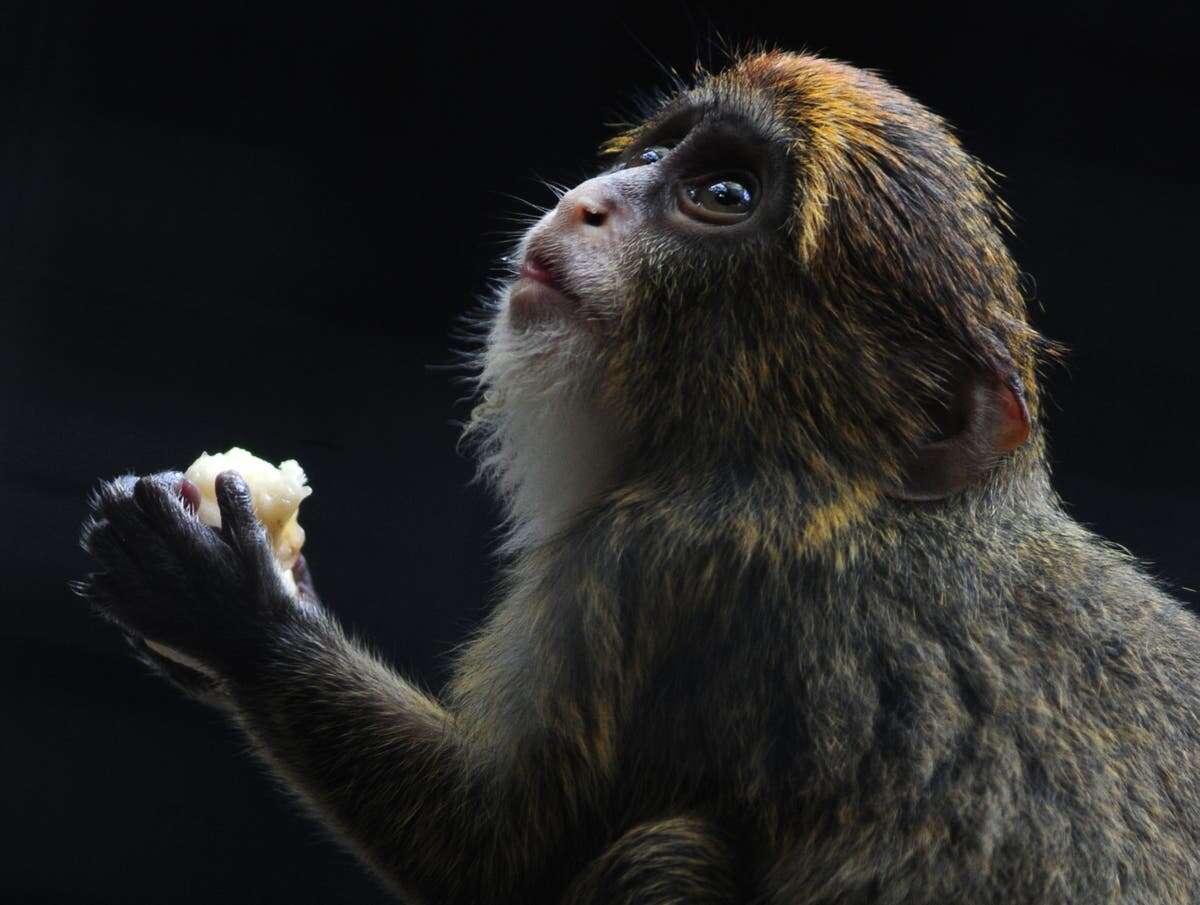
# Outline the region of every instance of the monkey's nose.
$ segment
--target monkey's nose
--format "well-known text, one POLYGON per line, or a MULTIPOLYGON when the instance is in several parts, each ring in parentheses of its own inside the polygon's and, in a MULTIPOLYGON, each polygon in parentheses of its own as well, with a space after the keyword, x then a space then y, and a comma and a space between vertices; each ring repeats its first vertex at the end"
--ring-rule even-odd
POLYGON ((561 197, 554 211, 550 228, 558 230, 563 238, 569 237, 592 246, 617 241, 633 222, 633 210, 625 193, 620 190, 620 186, 613 184, 612 175, 608 174, 584 182, 569 191, 561 197))
POLYGON ((603 227, 609 219, 611 211, 610 206, 603 201, 589 196, 583 196, 573 202, 573 218, 584 225, 594 227, 603 227))
POLYGON ((573 188, 560 198, 556 213, 562 225, 571 229, 589 227, 598 230, 611 229, 625 221, 622 195, 609 183, 610 177, 601 176, 588 180, 573 188))

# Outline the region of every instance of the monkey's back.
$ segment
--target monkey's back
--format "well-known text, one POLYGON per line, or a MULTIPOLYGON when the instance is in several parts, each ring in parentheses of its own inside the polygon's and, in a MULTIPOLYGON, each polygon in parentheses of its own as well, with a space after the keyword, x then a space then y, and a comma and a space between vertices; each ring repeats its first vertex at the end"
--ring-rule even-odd
POLYGON ((1189 902, 1200 898, 1200 633, 1196 618, 1154 585, 1128 556, 1083 530, 1048 495, 1043 502, 982 518, 970 505, 941 513, 902 508, 876 513, 872 525, 815 551, 758 533, 732 517, 721 532, 672 536, 667 523, 639 537, 638 565, 657 564, 627 596, 626 626, 633 641, 659 619, 673 619, 672 644, 656 653, 652 674, 625 730, 621 767, 632 774, 630 803, 640 817, 680 807, 712 814, 735 835, 754 888, 769 902, 1189 902))

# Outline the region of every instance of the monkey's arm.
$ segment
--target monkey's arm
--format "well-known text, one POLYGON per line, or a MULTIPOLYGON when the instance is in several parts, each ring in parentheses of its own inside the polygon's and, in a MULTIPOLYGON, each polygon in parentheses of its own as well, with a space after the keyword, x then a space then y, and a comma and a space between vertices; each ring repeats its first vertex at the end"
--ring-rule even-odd
POLYGON ((256 670, 233 683, 238 718, 263 758, 295 788, 309 804, 335 826, 349 845, 396 889, 430 903, 503 900, 517 882, 534 870, 540 841, 529 828, 547 816, 524 812, 528 796, 521 775, 498 776, 481 753, 472 751, 453 714, 351 642, 332 618, 325 615, 286 627, 269 646, 256 670))
POLYGON ((452 714, 354 645, 314 600, 288 595, 280 582, 263 529, 255 519, 245 483, 230 472, 217 479, 223 526, 219 533, 200 524, 177 498, 178 475, 106 483, 95 500, 95 516, 85 530, 84 543, 103 568, 81 583, 80 590, 106 615, 136 639, 151 639, 203 664, 221 678, 238 718, 267 762, 343 832, 350 845, 397 888, 428 902, 499 901, 517 896, 519 884, 544 875, 556 846, 570 846, 573 770, 580 759, 559 749, 550 732, 532 741, 503 769, 486 744, 473 742, 452 714))

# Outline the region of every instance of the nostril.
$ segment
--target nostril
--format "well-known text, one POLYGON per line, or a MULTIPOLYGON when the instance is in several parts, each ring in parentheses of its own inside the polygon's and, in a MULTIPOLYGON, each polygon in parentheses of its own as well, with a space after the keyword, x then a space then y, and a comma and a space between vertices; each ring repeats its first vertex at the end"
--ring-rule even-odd
POLYGON ((586 225, 597 227, 602 226, 605 222, 607 218, 606 212, 587 204, 581 205, 583 221, 586 225))

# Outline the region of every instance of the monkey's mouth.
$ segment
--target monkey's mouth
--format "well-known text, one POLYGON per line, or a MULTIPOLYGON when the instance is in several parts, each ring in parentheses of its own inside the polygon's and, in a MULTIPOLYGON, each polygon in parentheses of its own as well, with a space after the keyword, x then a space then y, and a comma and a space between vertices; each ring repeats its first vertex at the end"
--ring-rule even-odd
POLYGON ((572 313, 578 309, 578 300, 564 286, 557 263, 548 256, 532 248, 525 256, 518 277, 509 294, 509 311, 514 323, 522 326, 572 313))
POLYGON ((558 280, 555 274, 555 265, 546 254, 532 249, 525 257, 519 274, 520 278, 541 283, 557 291, 561 291, 558 280))

